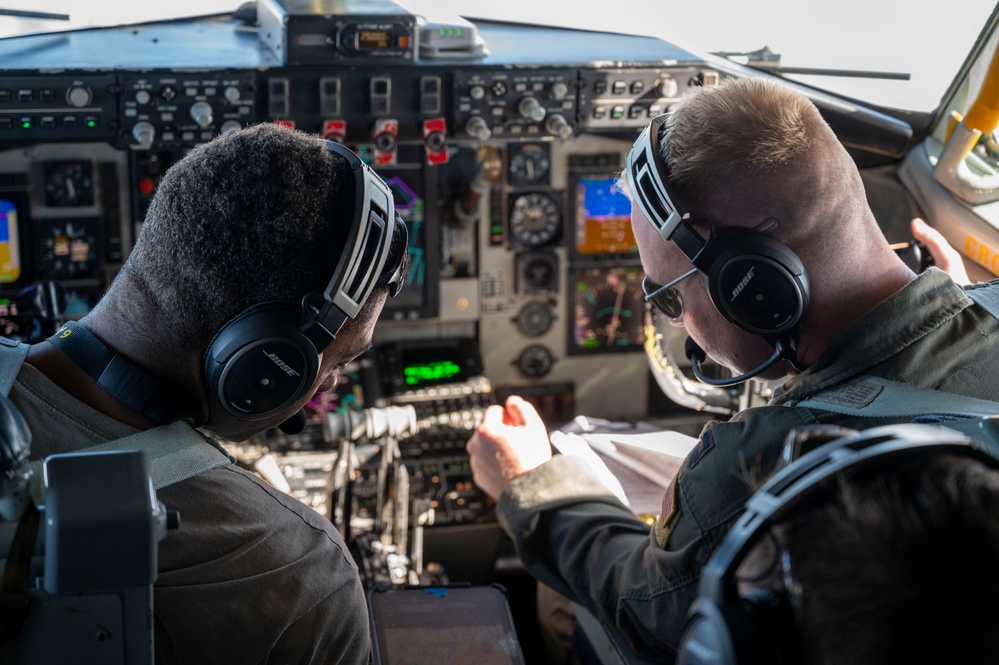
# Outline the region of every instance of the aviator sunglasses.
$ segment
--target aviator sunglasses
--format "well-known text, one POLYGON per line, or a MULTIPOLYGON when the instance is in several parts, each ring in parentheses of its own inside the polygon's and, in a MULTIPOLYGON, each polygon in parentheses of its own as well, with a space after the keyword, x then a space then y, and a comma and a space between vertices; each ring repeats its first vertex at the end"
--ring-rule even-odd
POLYGON ((655 282, 647 275, 643 278, 642 287, 645 301, 649 302, 669 318, 679 318, 683 311, 676 285, 685 279, 699 272, 695 267, 680 276, 664 285, 660 285, 655 282))

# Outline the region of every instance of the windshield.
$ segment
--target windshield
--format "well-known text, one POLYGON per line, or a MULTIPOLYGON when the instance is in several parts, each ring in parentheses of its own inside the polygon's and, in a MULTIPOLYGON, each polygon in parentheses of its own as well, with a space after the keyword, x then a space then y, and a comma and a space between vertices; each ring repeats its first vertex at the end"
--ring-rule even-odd
MULTIPOLYGON (((875 104, 916 111, 931 111, 936 108, 995 6, 991 0, 961 0, 915 5, 886 0, 831 0, 821 3, 794 0, 700 0, 696 2, 670 2, 666 0, 622 0, 606 5, 614 9, 604 12, 589 9, 595 4, 564 1, 540 2, 536 0, 403 0, 399 3, 415 13, 449 14, 655 36, 695 52, 749 52, 768 46, 786 67, 856 70, 911 74, 910 80, 870 79, 833 76, 788 75, 802 82, 875 104)), ((227 12, 238 7, 238 0, 173 0, 168 3, 122 2, 118 0, 35 0, 29 10, 69 14, 72 21, 30 20, 0 16, 0 36, 130 23, 227 12)), ((0 6, 10 9, 29 9, 28 3, 0 0, 0 6)))

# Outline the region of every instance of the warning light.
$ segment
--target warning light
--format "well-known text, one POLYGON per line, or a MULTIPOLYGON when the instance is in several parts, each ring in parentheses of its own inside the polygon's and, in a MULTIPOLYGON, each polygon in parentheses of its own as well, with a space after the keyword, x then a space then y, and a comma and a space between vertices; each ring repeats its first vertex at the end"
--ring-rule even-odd
POLYGON ((152 178, 142 178, 138 183, 138 188, 140 193, 144 196, 148 196, 152 194, 155 189, 156 185, 152 178))

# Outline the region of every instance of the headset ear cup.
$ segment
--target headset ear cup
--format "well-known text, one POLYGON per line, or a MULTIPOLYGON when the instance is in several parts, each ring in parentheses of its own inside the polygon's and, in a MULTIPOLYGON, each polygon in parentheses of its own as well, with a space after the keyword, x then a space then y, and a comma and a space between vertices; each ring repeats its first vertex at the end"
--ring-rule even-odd
POLYGON ((725 318, 742 329, 770 340, 776 339, 793 331, 798 327, 807 309, 810 295, 807 275, 802 262, 792 250, 770 236, 749 230, 739 230, 723 234, 711 241, 716 253, 708 274, 709 290, 714 305, 725 318))
POLYGON ((739 662, 737 658, 736 647, 727 617, 713 601, 704 597, 699 597, 691 607, 678 650, 676 665, 735 665, 739 662))
POLYGON ((205 377, 212 406, 217 407, 242 420, 266 419, 282 411, 305 396, 314 383, 319 370, 319 354, 312 342, 300 330, 303 310, 296 305, 283 302, 270 302, 256 305, 237 315, 220 330, 209 344, 205 356, 205 377))
POLYGON ((737 655, 740 663, 766 663, 770 665, 779 665, 798 662, 797 633, 794 618, 794 613, 785 594, 771 588, 753 587, 742 592, 740 600, 742 607, 742 614, 747 618, 745 626, 748 633, 736 639, 737 655))

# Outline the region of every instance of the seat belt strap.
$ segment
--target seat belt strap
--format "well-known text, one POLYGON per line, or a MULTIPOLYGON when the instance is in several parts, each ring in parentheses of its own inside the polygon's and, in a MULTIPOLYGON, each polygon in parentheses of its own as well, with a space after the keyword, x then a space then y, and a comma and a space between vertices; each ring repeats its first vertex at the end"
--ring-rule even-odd
MULTIPOLYGON (((221 465, 234 462, 233 458, 215 441, 203 435, 185 422, 177 421, 172 423, 144 431, 125 437, 101 443, 73 452, 78 453, 104 452, 128 450, 142 450, 148 455, 150 463, 150 475, 155 488, 160 489, 192 477, 221 465)), ((37 505, 43 504, 42 479, 42 459, 30 464, 32 471, 32 493, 37 505)))
MULTIPOLYGON (((103 452, 127 450, 142 450, 148 455, 150 463, 150 475, 155 488, 161 489, 234 460, 221 445, 196 430, 184 420, 174 422, 117 439, 100 443, 73 452, 103 452)), ((0 389, 4 396, 8 395, 27 355, 30 345, 6 338, 0 337, 0 389)), ((38 460, 30 464, 32 471, 32 494, 37 505, 42 505, 42 467, 44 460, 38 460)))

